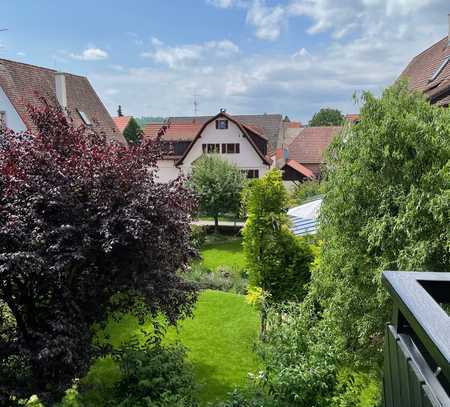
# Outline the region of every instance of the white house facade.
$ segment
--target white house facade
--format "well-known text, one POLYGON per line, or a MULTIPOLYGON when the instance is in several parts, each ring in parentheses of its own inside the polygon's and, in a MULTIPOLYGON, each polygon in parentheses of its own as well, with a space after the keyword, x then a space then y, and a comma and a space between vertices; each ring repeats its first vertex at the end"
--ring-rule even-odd
MULTIPOLYGON (((233 164, 246 174, 247 178, 258 178, 262 176, 270 169, 271 161, 267 156, 267 140, 264 135, 235 119, 231 116, 222 111, 217 115, 201 125, 193 123, 189 125, 168 125, 167 130, 162 140, 172 144, 174 154, 165 157, 158 162, 160 182, 168 182, 176 178, 181 174, 189 176, 196 160, 204 154, 217 154, 220 158, 233 164)), ((143 131, 149 135, 150 127, 143 131)))
POLYGON ((28 130, 25 124, 21 118, 8 97, 4 91, 2 87, 0 87, 0 123, 4 126, 9 128, 17 132, 22 132, 28 130))

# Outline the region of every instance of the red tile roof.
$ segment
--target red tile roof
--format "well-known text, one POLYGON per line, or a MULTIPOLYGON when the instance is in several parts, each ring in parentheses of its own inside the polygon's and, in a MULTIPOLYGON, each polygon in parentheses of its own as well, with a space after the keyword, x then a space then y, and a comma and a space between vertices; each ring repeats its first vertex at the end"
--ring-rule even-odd
POLYGON ((288 124, 288 128, 300 128, 302 127, 302 123, 300 122, 289 122, 288 124))
POLYGON ((323 163, 323 155, 328 146, 336 135, 343 127, 331 127, 308 127, 301 130, 299 134, 288 146, 288 159, 296 161, 307 166, 310 164, 319 164, 323 163))
POLYGON ((294 160, 291 159, 287 160, 286 165, 292 168, 303 175, 308 178, 315 178, 315 175, 312 170, 308 168, 294 160))
POLYGON ((408 79, 410 88, 414 90, 422 91, 430 98, 432 102, 441 105, 448 105, 450 102, 450 46, 448 46, 448 36, 441 40, 414 58, 408 65, 399 77, 408 79))
POLYGON ((123 132, 128 125, 129 122, 132 117, 133 116, 119 116, 117 117, 113 117, 113 119, 117 127, 122 134, 123 132))
MULTIPOLYGON (((58 104, 56 99, 55 70, 3 59, 0 59, 0 85, 21 118, 29 130, 35 130, 27 111, 27 106, 38 103, 37 96, 45 97, 49 103, 58 104)), ((105 134, 108 138, 123 141, 123 138, 105 107, 94 90, 86 77, 65 73, 68 110, 77 126, 84 124, 78 111, 84 112, 90 120, 94 131, 105 134)))
POLYGON ((195 138, 202 126, 202 124, 198 123, 149 123, 144 126, 144 137, 147 138, 152 139, 156 138, 159 132, 163 126, 167 126, 166 131, 162 139, 168 141, 191 141, 195 138))

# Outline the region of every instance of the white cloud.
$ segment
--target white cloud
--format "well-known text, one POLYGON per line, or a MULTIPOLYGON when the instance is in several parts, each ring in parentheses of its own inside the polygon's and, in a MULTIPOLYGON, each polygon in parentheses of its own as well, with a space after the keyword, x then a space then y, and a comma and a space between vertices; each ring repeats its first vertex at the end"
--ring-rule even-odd
POLYGON ((310 56, 310 54, 305 48, 301 48, 292 55, 293 58, 308 57, 310 56))
POLYGON ((253 25, 256 31, 255 34, 258 38, 271 41, 275 40, 279 37, 283 23, 286 17, 286 9, 280 6, 272 7, 267 7, 262 0, 254 0, 250 6, 247 13, 247 22, 253 25))
POLYGON ((81 60, 86 61, 94 61, 103 60, 109 58, 109 54, 105 51, 99 48, 91 47, 90 47, 86 49, 80 54, 70 53, 69 56, 73 59, 81 60))
POLYGON ((202 44, 191 44, 175 46, 169 46, 164 44, 163 42, 156 38, 152 38, 153 50, 141 53, 141 56, 151 59, 158 63, 164 64, 173 69, 178 68, 182 68, 193 63, 201 61, 207 57, 209 59, 226 57, 239 52, 239 47, 230 40, 213 41, 209 41, 202 44))
MULTIPOLYGON (((304 45, 300 35, 294 48, 276 54, 240 52, 237 45, 227 40, 184 45, 169 46, 161 41, 152 41, 152 48, 147 53, 153 63, 119 72, 112 70, 89 76, 113 113, 118 103, 126 106, 127 110, 137 115, 180 115, 193 113, 193 93, 199 93, 199 113, 214 114, 223 106, 231 113, 248 113, 277 112, 306 121, 322 106, 336 107, 347 113, 356 112, 352 97, 354 91, 368 90, 377 93, 394 81, 413 57, 447 34, 448 0, 343 0, 339 2, 330 0, 287 0, 279 5, 285 18, 265 21, 265 27, 272 25, 274 34, 262 36, 269 39, 280 35, 288 18, 306 24, 310 36, 325 31, 332 36, 321 36, 321 46, 304 45), (118 94, 108 94, 111 88, 120 90, 118 94), (223 57, 227 53, 230 58, 223 57)), ((259 5, 263 9, 262 16, 270 15, 275 8, 260 0, 259 5)), ((261 18, 247 22, 252 25, 265 20, 261 18)), ((248 7, 255 3, 250 1, 248 7)), ((249 13, 249 7, 244 12, 249 13)))
POLYGON ((207 4, 208 3, 216 7, 223 8, 229 8, 235 5, 237 1, 233 0, 207 0, 207 4))

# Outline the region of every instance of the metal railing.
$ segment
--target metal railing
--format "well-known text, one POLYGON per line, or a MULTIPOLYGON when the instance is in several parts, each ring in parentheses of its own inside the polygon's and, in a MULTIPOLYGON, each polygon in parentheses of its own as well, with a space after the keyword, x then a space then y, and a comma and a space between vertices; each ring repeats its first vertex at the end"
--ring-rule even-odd
POLYGON ((386 329, 384 355, 383 406, 388 407, 406 407, 415 406, 450 407, 450 318, 445 309, 446 304, 450 304, 450 273, 414 272, 384 272, 383 280, 392 298, 393 304, 393 317, 386 329))

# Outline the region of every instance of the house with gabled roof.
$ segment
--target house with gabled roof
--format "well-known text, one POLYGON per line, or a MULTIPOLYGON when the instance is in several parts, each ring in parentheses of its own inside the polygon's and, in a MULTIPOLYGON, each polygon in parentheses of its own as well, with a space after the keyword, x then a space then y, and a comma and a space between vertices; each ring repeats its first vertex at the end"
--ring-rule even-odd
POLYGON ((450 14, 449 17, 449 35, 445 37, 412 59, 399 78, 407 78, 409 89, 423 92, 429 99, 432 104, 447 107, 450 105, 450 14))
POLYGON ((258 127, 243 123, 234 116, 227 114, 223 109, 215 116, 211 117, 207 120, 194 120, 190 122, 182 121, 169 122, 164 124, 158 123, 147 124, 144 128, 144 138, 155 139, 162 133, 161 139, 170 153, 164 156, 158 164, 160 171, 160 182, 167 182, 182 174, 187 175, 191 172, 194 162, 204 154, 216 154, 238 167, 250 178, 258 178, 271 168, 271 161, 268 155, 268 139, 258 127), (163 126, 164 131, 160 132, 163 126))
POLYGON ((50 104, 59 104, 64 110, 70 114, 76 125, 86 127, 98 133, 104 135, 110 140, 124 141, 121 133, 117 128, 110 115, 86 77, 61 72, 51 69, 4 59, 0 59, 0 121, 7 127, 18 132, 27 130, 31 131, 35 130, 26 106, 40 104, 39 97, 45 97, 50 104))
POLYGON ((296 136, 290 142, 282 148, 278 148, 273 157, 276 167, 283 171, 283 180, 287 182, 301 182, 312 179, 320 179, 322 175, 322 168, 325 163, 325 152, 332 141, 343 128, 338 126, 323 127, 308 127, 300 128, 296 136))
MULTIPOLYGON (((288 117, 283 118, 283 114, 271 114, 266 113, 262 114, 233 115, 233 118, 241 123, 253 128, 259 133, 264 135, 268 141, 268 150, 273 152, 283 137, 283 134, 289 123, 291 123, 288 117)), ((191 123, 202 124, 210 120, 213 116, 173 116, 167 120, 172 124, 189 124, 191 123)))

